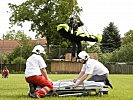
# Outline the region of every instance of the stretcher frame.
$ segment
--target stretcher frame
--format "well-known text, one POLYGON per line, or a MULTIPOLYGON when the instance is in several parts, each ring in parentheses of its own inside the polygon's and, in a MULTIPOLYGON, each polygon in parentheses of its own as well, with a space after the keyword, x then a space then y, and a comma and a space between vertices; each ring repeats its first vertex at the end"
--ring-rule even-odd
MULTIPOLYGON (((87 87, 83 85, 84 86, 79 86, 76 88, 74 90, 72 86, 70 86, 60 87, 60 84, 59 87, 57 87, 52 90, 54 91, 51 91, 46 95, 49 96, 63 97, 66 96, 103 96, 104 94, 108 94, 108 86, 104 85, 106 86, 95 86, 97 85, 87 86, 87 87)), ((63 80, 64 81, 60 81, 60 83, 65 81, 63 80)))

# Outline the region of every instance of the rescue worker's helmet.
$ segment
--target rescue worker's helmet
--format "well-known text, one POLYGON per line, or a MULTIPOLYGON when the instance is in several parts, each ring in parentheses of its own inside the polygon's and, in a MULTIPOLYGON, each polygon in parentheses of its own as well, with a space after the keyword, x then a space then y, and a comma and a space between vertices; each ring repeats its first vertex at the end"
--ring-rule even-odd
POLYGON ((80 58, 84 60, 87 60, 89 57, 90 59, 90 57, 86 51, 82 51, 78 54, 79 58, 80 58))
POLYGON ((44 47, 43 47, 40 45, 36 45, 32 51, 33 53, 40 54, 46 54, 45 50, 44 52, 44 47))

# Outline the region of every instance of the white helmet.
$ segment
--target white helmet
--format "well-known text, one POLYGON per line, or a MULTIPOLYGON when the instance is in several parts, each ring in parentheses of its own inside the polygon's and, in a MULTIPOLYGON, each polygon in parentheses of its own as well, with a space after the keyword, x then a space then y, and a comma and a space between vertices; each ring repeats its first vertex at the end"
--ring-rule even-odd
POLYGON ((78 54, 79 58, 86 60, 89 58, 90 58, 90 57, 86 51, 82 51, 78 54))
POLYGON ((47 53, 44 51, 44 47, 40 46, 42 45, 37 45, 37 47, 36 45, 32 51, 33 52, 37 54, 42 54, 40 53, 45 54, 47 53))

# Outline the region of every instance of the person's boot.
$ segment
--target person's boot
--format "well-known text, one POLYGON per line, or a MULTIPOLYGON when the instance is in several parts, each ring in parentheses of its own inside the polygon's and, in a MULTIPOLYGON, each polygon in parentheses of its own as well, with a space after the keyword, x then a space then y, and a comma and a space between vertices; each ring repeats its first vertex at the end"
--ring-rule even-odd
POLYGON ((37 86, 31 83, 29 83, 30 91, 29 89, 28 96, 34 98, 38 98, 39 96, 35 94, 36 88, 37 86))
POLYGON ((71 60, 72 63, 77 61, 76 58, 77 57, 73 57, 72 55, 71 60))
POLYGON ((36 90, 36 86, 34 84, 30 83, 29 82, 30 92, 32 95, 35 91, 36 90))
POLYGON ((105 85, 107 85, 111 87, 113 90, 113 87, 107 78, 105 81, 105 85))
POLYGON ((40 96, 34 93, 33 94, 29 93, 29 96, 32 98, 40 98, 40 96))

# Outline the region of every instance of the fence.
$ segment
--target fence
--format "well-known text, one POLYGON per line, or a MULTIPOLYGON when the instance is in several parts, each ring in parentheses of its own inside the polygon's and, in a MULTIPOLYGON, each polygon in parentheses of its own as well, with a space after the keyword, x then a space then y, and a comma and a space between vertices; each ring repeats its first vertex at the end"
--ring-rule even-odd
POLYGON ((133 64, 120 63, 114 64, 107 63, 107 64, 104 65, 109 69, 109 70, 111 74, 133 74, 133 64))
POLYGON ((71 61, 52 61, 51 64, 51 73, 79 73, 81 69, 82 65, 81 63, 75 62, 72 63, 71 61))
MULTIPOLYGON (((48 73, 79 73, 82 67, 82 64, 77 62, 72 63, 71 61, 48 61, 46 62, 48 67, 47 68, 48 73)), ((111 74, 133 74, 133 64, 119 63, 115 64, 107 63, 105 65, 109 70, 111 74)), ((10 73, 24 73, 25 69, 25 65, 22 64, 20 67, 20 65, 10 64, 12 65, 4 64, 3 64, 1 68, 4 68, 4 66, 7 66, 8 70, 9 68, 10 73)))
POLYGON ((1 70, 6 66, 8 69, 10 73, 23 73, 25 70, 25 64, 20 64, 22 65, 18 64, 1 64, 1 70))

